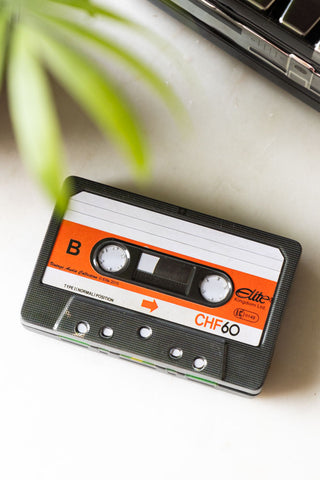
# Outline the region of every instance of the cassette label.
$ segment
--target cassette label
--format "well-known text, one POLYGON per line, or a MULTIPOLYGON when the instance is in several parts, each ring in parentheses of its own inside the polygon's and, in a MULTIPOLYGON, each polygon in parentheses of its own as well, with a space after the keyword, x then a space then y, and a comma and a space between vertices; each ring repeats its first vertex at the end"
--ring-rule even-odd
POLYGON ((42 279, 44 284, 92 298, 197 330, 254 346, 259 345, 275 294, 284 259, 280 249, 260 242, 244 238, 105 197, 82 191, 71 198, 68 209, 63 219, 42 279))

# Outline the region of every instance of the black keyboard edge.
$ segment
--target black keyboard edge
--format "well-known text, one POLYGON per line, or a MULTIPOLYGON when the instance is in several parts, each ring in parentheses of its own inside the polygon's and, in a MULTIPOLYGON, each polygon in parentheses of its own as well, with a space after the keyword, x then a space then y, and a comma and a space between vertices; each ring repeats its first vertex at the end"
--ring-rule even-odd
MULTIPOLYGON (((283 48, 289 48, 294 53, 301 56, 305 61, 310 62, 310 59, 313 52, 313 45, 310 45, 304 37, 299 36, 292 31, 283 26, 280 22, 276 22, 271 20, 260 11, 248 4, 244 4, 242 0, 213 0, 212 3, 217 5, 222 10, 229 13, 237 20, 253 29, 263 36, 268 36, 270 40, 281 44, 283 48)), ((163 0, 168 4, 171 0, 163 0)))
MULTIPOLYGON (((210 41, 234 57, 238 59, 253 69, 257 72, 285 90, 289 93, 318 111, 320 111, 320 95, 316 94, 297 83, 260 59, 233 42, 186 11, 173 3, 169 0, 148 0, 153 4, 185 24, 190 28, 210 41)), ((293 53, 303 55, 297 50, 291 53, 293 53)), ((307 56, 305 56, 304 60, 310 63, 307 56)), ((263 34, 255 28, 252 28, 258 33, 263 34)), ((275 40, 275 44, 279 44, 278 40, 275 40)), ((314 50, 308 48, 309 53, 314 50)))

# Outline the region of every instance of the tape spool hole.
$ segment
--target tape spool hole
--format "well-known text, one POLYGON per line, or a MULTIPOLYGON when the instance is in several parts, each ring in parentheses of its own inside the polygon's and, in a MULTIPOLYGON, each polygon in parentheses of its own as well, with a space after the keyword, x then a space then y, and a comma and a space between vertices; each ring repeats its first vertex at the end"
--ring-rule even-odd
POLYGON ((100 332, 101 337, 106 338, 108 339, 112 337, 114 332, 113 333, 113 329, 110 327, 106 326, 102 328, 100 332))
POLYGON ((79 322, 76 326, 75 330, 77 334, 84 335, 88 333, 90 329, 90 327, 88 323, 86 322, 79 322))
POLYGON ((146 326, 139 328, 139 334, 141 338, 145 339, 149 339, 152 335, 152 331, 151 327, 147 326, 146 326))
POLYGON ((169 356, 173 359, 180 359, 183 355, 183 351, 182 349, 177 347, 172 347, 169 352, 169 356))
POLYGON ((201 371, 205 369, 207 365, 207 361, 205 357, 196 357, 193 362, 193 369, 196 371, 201 371))

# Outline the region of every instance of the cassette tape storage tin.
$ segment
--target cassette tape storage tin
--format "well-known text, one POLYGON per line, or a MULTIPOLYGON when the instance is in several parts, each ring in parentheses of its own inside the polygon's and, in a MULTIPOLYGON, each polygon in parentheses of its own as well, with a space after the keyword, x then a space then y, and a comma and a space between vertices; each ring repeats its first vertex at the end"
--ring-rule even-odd
POLYGON ((286 298, 301 251, 300 245, 295 241, 253 229, 131 193, 72 176, 67 181, 72 185, 68 208, 61 219, 54 213, 49 226, 22 309, 23 324, 33 329, 54 335, 59 338, 87 346, 210 385, 254 395, 260 392, 270 364, 286 298))

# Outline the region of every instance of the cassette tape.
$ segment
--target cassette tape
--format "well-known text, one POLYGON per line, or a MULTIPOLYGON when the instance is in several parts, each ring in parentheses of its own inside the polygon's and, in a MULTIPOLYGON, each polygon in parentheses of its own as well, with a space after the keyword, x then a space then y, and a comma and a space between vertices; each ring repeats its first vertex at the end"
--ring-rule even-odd
POLYGON ((25 326, 73 342, 210 385, 254 396, 260 392, 270 364, 287 295, 301 251, 300 245, 295 241, 124 191, 76 177, 70 177, 66 182, 71 185, 70 199, 64 215, 53 214, 30 284, 22 310, 22 321, 25 326))

